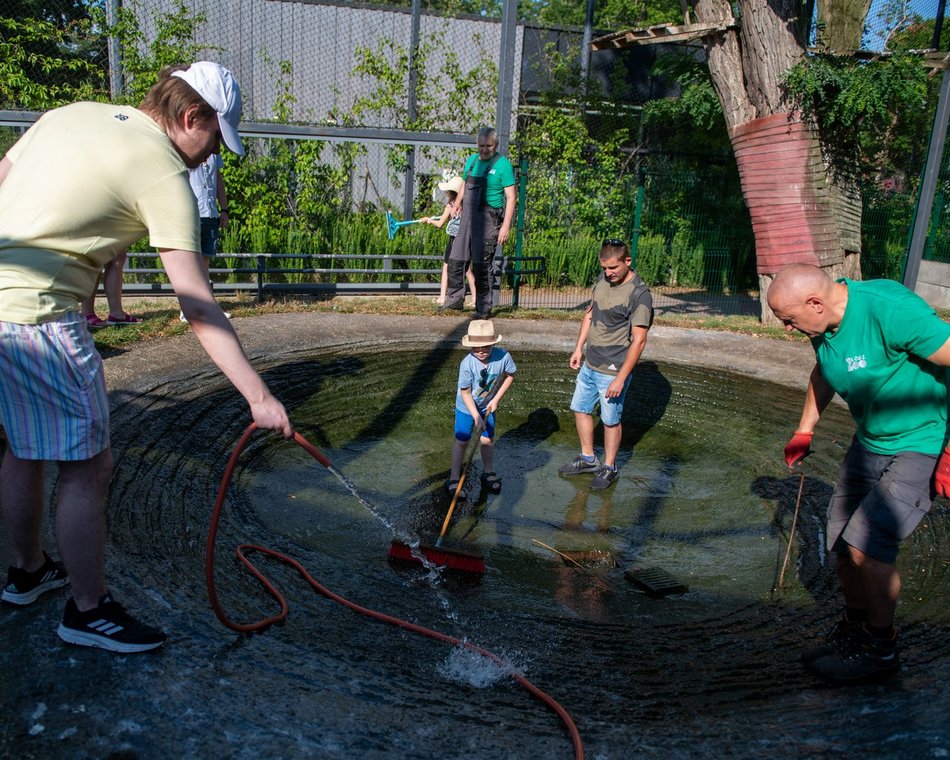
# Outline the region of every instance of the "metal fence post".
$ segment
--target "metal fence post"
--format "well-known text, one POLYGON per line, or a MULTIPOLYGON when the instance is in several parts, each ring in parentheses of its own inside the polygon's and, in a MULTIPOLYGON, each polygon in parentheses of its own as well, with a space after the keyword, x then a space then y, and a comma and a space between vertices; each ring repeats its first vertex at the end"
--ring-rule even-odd
POLYGON ((266 257, 262 255, 258 255, 256 258, 257 262, 257 270, 256 274, 257 282, 257 297, 258 303, 263 303, 263 283, 266 265, 266 257))
POLYGON ((522 157, 519 168, 519 188, 517 205, 516 228, 516 245, 514 265, 515 271, 513 278, 513 292, 512 305, 514 309, 519 305, 521 260, 523 252, 523 230, 525 214, 527 170, 527 159, 522 157))
POLYGON ((950 70, 944 70, 927 156, 922 178, 902 280, 903 284, 911 290, 915 289, 927 236, 936 188, 943 159, 943 154, 948 122, 950 114, 950 70))
POLYGON ((632 266, 636 267, 638 249, 643 205, 645 196, 645 171, 641 166, 637 173, 637 187, 635 199, 635 210, 630 249, 631 252, 632 266))

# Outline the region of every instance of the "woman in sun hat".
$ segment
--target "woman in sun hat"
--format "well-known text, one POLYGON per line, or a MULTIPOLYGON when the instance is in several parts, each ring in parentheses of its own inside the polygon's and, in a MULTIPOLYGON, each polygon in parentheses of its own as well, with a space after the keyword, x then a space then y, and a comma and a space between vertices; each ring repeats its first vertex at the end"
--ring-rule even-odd
MULTIPOLYGON (((457 175, 448 180, 438 184, 438 188, 446 194, 447 201, 440 217, 427 217, 424 221, 438 228, 446 226, 447 242, 444 253, 440 285, 440 294, 436 302, 440 306, 445 303, 448 279, 448 261, 460 224, 460 217, 453 214, 454 203, 464 183, 463 179, 457 175)), ((474 276, 469 265, 466 269, 466 276, 468 284, 469 299, 465 302, 469 305, 474 305, 474 291, 475 285, 474 276)))
POLYGON ((454 495, 459 483, 464 453, 474 431, 480 431, 480 453, 483 466, 482 485, 494 494, 500 493, 502 482, 493 469, 493 440, 495 433, 495 415, 502 398, 511 386, 517 367, 509 352, 496 345, 503 337, 496 334, 492 320, 472 320, 461 343, 471 351, 460 362, 457 389, 453 449, 450 475, 445 490, 454 495))

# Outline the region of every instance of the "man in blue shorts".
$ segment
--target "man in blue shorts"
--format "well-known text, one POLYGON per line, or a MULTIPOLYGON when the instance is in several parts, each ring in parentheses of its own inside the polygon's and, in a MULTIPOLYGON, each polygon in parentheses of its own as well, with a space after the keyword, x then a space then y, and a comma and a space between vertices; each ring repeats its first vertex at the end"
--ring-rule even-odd
POLYGON ((947 369, 950 364, 950 325, 941 320, 926 302, 901 284, 887 280, 833 280, 819 267, 798 264, 779 271, 767 294, 769 306, 789 331, 798 330, 810 338, 817 360, 810 377, 801 419, 783 454, 789 467, 799 464, 809 452, 815 426, 836 392, 847 403, 857 429, 840 468, 828 512, 827 545, 837 556, 837 572, 844 599, 844 613, 821 644, 803 653, 803 665, 823 680, 840 685, 879 680, 898 672, 900 665, 894 617, 901 581, 895 565, 899 543, 910 535, 931 506, 933 492, 950 496, 950 454, 947 450, 947 369))
POLYGON ((598 255, 603 274, 594 285, 591 302, 584 316, 574 350, 570 358, 570 367, 579 371, 571 404, 580 441, 581 453, 572 462, 561 467, 559 473, 568 477, 592 472, 591 489, 600 490, 609 487, 618 477, 616 462, 622 435, 621 418, 626 391, 633 371, 646 345, 647 335, 653 320, 652 296, 647 286, 632 268, 629 249, 624 241, 609 239, 604 241, 598 255), (594 453, 594 410, 599 403, 604 431, 604 460, 600 461, 594 453))

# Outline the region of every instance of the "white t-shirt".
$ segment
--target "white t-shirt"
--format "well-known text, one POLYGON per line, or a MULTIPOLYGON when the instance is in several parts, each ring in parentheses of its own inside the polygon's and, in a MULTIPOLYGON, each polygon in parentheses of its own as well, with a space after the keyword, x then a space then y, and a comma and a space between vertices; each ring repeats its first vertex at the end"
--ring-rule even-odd
POLYGON ((217 181, 218 173, 223 167, 223 161, 219 154, 211 154, 207 160, 200 166, 189 170, 189 179, 191 187, 197 201, 198 210, 200 218, 219 218, 219 213, 217 201, 217 181))

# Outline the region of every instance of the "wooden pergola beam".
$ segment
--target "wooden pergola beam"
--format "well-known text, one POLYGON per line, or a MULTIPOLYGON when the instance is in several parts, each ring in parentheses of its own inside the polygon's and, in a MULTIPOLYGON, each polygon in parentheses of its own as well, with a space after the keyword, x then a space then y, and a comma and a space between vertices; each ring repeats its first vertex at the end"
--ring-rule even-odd
POLYGON ((618 49, 633 45, 686 42, 701 38, 710 34, 721 32, 736 26, 735 20, 731 20, 714 23, 699 23, 675 25, 659 25, 646 28, 636 28, 614 33, 597 38, 591 41, 591 49, 596 50, 618 49))

